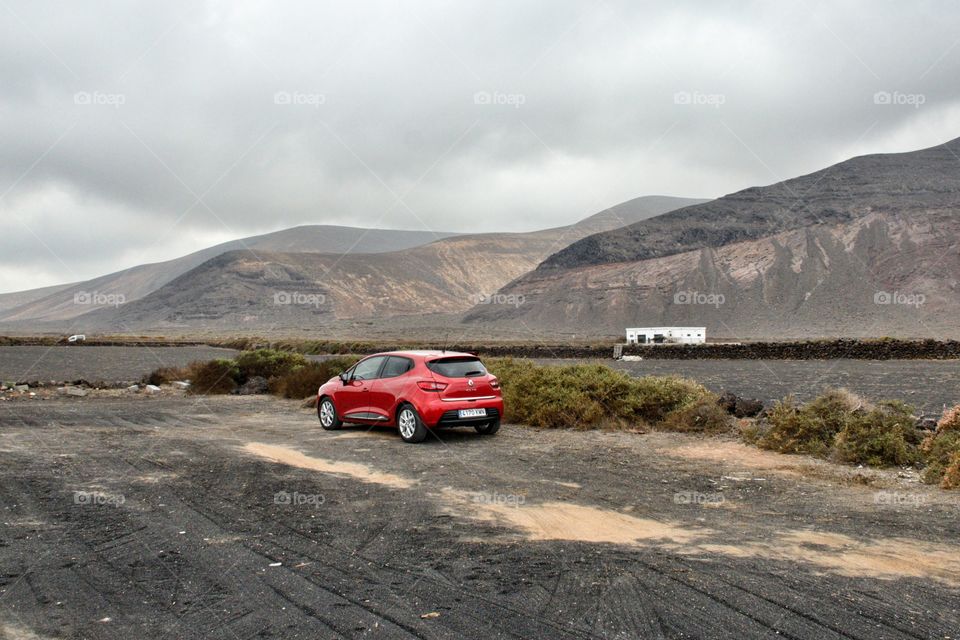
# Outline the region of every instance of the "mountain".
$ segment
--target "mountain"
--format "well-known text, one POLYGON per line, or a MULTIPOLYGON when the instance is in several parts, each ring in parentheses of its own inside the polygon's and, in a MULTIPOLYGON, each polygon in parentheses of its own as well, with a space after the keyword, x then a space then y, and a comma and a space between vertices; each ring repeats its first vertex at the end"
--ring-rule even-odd
POLYGON ((41 288, 21 291, 0 294, 0 314, 12 309, 49 296, 73 286, 72 284, 61 284, 41 288))
POLYGON ((444 232, 369 229, 327 225, 307 225, 227 242, 169 261, 138 266, 82 282, 22 292, 0 294, 0 323, 49 322, 63 322, 110 304, 96 302, 112 295, 119 295, 129 302, 143 297, 210 259, 229 251, 246 250, 254 252, 319 252, 374 253, 400 250, 456 235, 444 232), (78 295, 80 300, 89 300, 90 304, 75 304, 78 295))
POLYGON ((78 317, 77 325, 87 331, 177 331, 185 333, 209 330, 226 331, 306 331, 340 321, 460 313, 491 295, 507 283, 536 267, 543 259, 563 247, 600 229, 615 228, 702 200, 655 196, 634 199, 568 226, 526 233, 495 233, 455 236, 404 250, 374 254, 343 254, 230 251, 208 260, 138 300, 78 317))
POLYGON ((468 326, 514 326, 519 322, 539 333, 621 334, 625 326, 707 325, 709 335, 740 339, 845 336, 960 337, 958 286, 960 282, 960 139, 915 152, 858 156, 814 173, 764 187, 755 187, 614 230, 591 235, 554 253, 532 271, 500 290, 502 299, 523 299, 520 305, 478 305, 464 316, 468 326))

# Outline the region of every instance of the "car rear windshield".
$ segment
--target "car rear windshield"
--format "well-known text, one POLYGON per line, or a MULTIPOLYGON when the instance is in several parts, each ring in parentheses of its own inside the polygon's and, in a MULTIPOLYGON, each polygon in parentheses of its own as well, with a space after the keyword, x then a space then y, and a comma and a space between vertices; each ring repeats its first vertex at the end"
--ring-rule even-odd
POLYGON ((453 357, 435 360, 426 363, 428 368, 435 373, 448 378, 456 378, 473 377, 486 375, 486 369, 478 358, 474 357, 453 357))

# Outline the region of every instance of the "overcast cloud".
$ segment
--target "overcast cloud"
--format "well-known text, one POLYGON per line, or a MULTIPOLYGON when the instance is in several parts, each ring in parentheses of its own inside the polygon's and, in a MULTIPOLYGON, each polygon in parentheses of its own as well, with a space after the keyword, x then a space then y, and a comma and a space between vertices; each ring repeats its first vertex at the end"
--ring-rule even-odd
POLYGON ((960 136, 960 9, 955 2, 563 2, 556 0, 517 2, 241 2, 0 2, 0 292, 83 279, 148 261, 170 258, 228 239, 300 224, 320 223, 452 231, 527 230, 568 223, 632 197, 650 194, 710 197, 808 172, 859 153, 920 149, 960 136))

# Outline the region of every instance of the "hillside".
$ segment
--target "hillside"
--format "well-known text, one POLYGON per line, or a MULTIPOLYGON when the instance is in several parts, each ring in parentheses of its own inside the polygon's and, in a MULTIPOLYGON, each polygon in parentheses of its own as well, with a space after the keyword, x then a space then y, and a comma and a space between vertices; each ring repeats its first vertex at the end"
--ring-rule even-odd
POLYGON ((374 253, 399 250, 424 244, 454 235, 446 232, 387 230, 324 225, 307 225, 227 242, 170 261, 141 265, 82 282, 17 293, 0 294, 0 323, 10 324, 29 322, 63 322, 87 313, 104 305, 93 304, 75 305, 75 296, 85 294, 122 295, 127 302, 139 299, 210 259, 229 251, 249 250, 255 253, 268 252, 374 253))
POLYGON ((835 336, 960 336, 958 288, 960 281, 960 160, 960 139, 916 152, 860 156, 806 176, 764 187, 755 187, 613 231, 592 235, 551 255, 537 269, 506 286, 500 294, 525 300, 522 306, 482 305, 467 313, 464 320, 471 325, 512 326, 520 322, 535 332, 545 334, 580 332, 619 334, 625 326, 672 324, 706 325, 710 335, 736 339, 835 336))
POLYGON ((845 223, 873 212, 891 213, 922 212, 956 208, 960 203, 960 138, 935 147, 908 153, 867 155, 853 158, 816 172, 767 186, 751 188, 614 231, 596 234, 562 249, 545 260, 539 270, 564 269, 617 262, 643 260, 700 248, 722 246, 734 242, 760 238, 784 231, 817 225, 845 223))
POLYGON ((183 332, 211 329, 245 331, 307 330, 337 321, 464 312, 509 282, 531 270, 552 252, 593 232, 642 219, 697 201, 679 198, 653 197, 634 199, 569 226, 527 233, 497 233, 455 236, 418 247, 381 254, 334 254, 231 251, 205 262, 147 296, 114 309, 106 309, 78 318, 79 326, 115 331, 177 330, 183 332))
POLYGON ((0 314, 15 308, 49 296, 74 286, 71 282, 67 284, 54 285, 40 288, 0 294, 0 314))

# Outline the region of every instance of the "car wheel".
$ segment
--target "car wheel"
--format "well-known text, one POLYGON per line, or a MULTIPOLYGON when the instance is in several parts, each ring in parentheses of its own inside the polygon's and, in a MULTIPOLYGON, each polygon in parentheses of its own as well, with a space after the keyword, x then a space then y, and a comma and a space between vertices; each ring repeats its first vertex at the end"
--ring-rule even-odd
POLYGON ((413 406, 409 404, 405 404, 400 409, 397 415, 397 424, 401 437, 405 442, 412 443, 418 443, 423 441, 426 437, 428 433, 428 429, 413 406))
POLYGON ((500 427, 500 420, 498 419, 493 421, 475 426, 477 432, 483 435, 491 435, 496 434, 500 427))
POLYGON ((335 406, 330 398, 324 397, 318 405, 318 415, 321 425, 324 430, 335 430, 340 428, 343 423, 337 414, 335 406))

